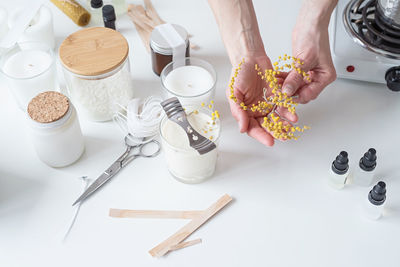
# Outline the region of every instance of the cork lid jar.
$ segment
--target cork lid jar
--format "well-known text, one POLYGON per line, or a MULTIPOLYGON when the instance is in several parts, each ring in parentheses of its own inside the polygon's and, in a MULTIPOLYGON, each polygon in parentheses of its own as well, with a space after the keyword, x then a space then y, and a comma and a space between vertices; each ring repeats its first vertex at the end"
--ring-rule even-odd
POLYGON ((74 107, 67 97, 59 92, 51 91, 46 91, 35 96, 28 105, 27 110, 27 117, 28 121, 30 138, 38 156, 43 162, 52 167, 61 167, 69 165, 79 159, 84 150, 84 140, 77 115, 74 107))
POLYGON ((116 31, 108 28, 100 27, 93 27, 80 30, 68 36, 62 43, 59 49, 59 54, 61 62, 64 68, 73 73, 82 76, 95 76, 109 73, 116 69, 124 63, 128 56, 129 50, 128 42, 123 35, 116 31))

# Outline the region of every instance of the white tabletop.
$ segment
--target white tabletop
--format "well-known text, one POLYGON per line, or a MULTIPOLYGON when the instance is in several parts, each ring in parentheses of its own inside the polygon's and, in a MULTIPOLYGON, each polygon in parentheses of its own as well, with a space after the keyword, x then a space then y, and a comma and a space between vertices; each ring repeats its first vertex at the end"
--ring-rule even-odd
MULTIPOLYGON (((272 266, 333 266, 373 266, 398 267, 400 263, 399 251, 400 229, 400 194, 399 143, 400 94, 391 92, 382 85, 344 80, 338 80, 328 87, 316 101, 298 108, 301 123, 313 127, 296 142, 277 143, 273 148, 264 147, 252 139, 238 132, 237 124, 230 114, 224 91, 230 72, 230 66, 214 19, 206 1, 154 1, 154 5, 164 20, 182 25, 194 36, 192 41, 202 48, 192 54, 210 62, 215 66, 219 77, 216 103, 222 117, 222 132, 217 170, 213 178, 199 185, 187 185, 174 180, 168 172, 163 153, 155 159, 137 159, 84 204, 74 227, 65 244, 60 242, 74 210, 71 205, 81 191, 81 183, 77 177, 84 175, 95 178, 124 151, 123 135, 112 122, 94 123, 80 119, 85 138, 86 150, 82 158, 72 166, 56 169, 47 166, 38 159, 29 140, 23 114, 14 103, 12 97, 2 82, 0 93, 0 265, 5 267, 16 266, 272 266), (185 210, 204 209, 226 193, 230 194, 235 200, 221 212, 192 235, 189 239, 202 238, 202 244, 171 253, 160 259, 153 259, 147 252, 183 226, 188 221, 159 219, 118 219, 107 217, 110 208, 185 210), (335 156, 342 150, 348 151, 353 168, 368 147, 376 147, 378 156, 377 176, 387 183, 388 193, 384 218, 378 221, 370 221, 363 216, 362 207, 370 189, 349 185, 338 192, 327 185, 328 170, 335 156)), ((291 0, 267 1, 258 0, 255 4, 264 41, 272 60, 281 54, 290 53, 290 35, 300 3, 291 0)), ((130 47, 131 68, 137 97, 160 93, 160 80, 151 71, 150 58, 131 22, 126 16, 118 21, 118 29, 127 37, 130 47)), ((50 3, 46 3, 53 11, 57 45, 78 27, 50 3)), ((0 3, 10 11, 29 0, 14 0, 0 3)))

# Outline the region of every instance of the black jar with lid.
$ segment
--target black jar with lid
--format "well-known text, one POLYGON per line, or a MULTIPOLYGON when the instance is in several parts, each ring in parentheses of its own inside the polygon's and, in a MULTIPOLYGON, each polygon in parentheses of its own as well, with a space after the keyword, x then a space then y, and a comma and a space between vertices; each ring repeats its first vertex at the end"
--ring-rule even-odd
MULTIPOLYGON (((159 31, 157 27, 151 33, 150 41, 150 45, 152 65, 153 72, 160 77, 161 72, 166 65, 173 61, 173 49, 169 44, 163 37, 159 31)), ((186 51, 185 56, 188 57, 190 56, 190 45, 187 31, 180 25, 172 24, 177 33, 181 36, 184 41, 185 39, 186 47, 186 51)))

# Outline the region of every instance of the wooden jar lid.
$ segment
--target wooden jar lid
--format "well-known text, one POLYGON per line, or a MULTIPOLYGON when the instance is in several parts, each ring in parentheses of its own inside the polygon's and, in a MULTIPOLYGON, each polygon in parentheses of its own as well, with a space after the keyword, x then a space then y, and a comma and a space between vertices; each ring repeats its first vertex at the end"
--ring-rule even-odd
POLYGON ((127 41, 121 33, 111 29, 103 27, 93 27, 80 30, 68 36, 62 43, 59 50, 60 59, 64 67, 71 72, 79 75, 88 76, 94 76, 107 73, 113 70, 122 64, 128 56, 129 48, 127 41))
POLYGON ((30 117, 35 121, 41 123, 49 123, 54 122, 62 118, 68 112, 70 104, 68 98, 62 94, 58 92, 52 91, 48 91, 39 94, 31 100, 28 106, 27 110, 30 117))

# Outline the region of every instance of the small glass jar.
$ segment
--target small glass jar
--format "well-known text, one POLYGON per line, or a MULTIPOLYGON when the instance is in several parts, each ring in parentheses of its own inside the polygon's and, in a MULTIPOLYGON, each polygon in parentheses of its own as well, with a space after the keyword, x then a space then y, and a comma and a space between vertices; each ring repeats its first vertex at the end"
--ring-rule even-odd
MULTIPOLYGON (((152 68, 154 73, 159 76, 166 65, 167 65, 173 61, 173 49, 160 33, 159 28, 155 27, 151 34, 150 41, 151 58, 152 62, 152 68)), ((180 25, 172 24, 172 25, 176 31, 186 43, 186 48, 185 57, 190 57, 190 44, 187 31, 180 25)))
POLYGON ((89 11, 91 15, 91 22, 90 20, 91 25, 95 25, 100 26, 103 24, 102 13, 103 1, 101 0, 88 0, 87 4, 88 6, 89 11))
POLYGON ((185 107, 188 120, 194 129, 202 135, 208 138, 216 144, 216 148, 204 154, 200 155, 198 151, 189 146, 189 141, 185 131, 181 127, 164 116, 160 124, 160 133, 163 149, 168 167, 169 171, 176 180, 185 183, 193 184, 202 182, 211 177, 215 170, 217 162, 218 148, 220 133, 220 122, 217 118, 213 121, 211 118, 211 110, 205 108, 185 107))
POLYGON ((31 139, 38 156, 43 162, 52 167, 63 167, 71 164, 78 160, 84 151, 84 141, 77 115, 74 107, 67 97, 57 92, 52 91, 41 93, 32 99, 29 104, 27 110, 27 119, 30 130, 31 139))
POLYGON ((2 55, 0 62, 0 69, 10 91, 20 108, 25 111, 30 100, 38 94, 45 91, 50 91, 58 90, 56 67, 56 65, 52 49, 46 44, 38 42, 21 42, 2 55))
POLYGON ((161 74, 161 82, 163 90, 163 94, 165 98, 176 97, 178 98, 182 105, 191 105, 198 106, 203 103, 207 105, 214 99, 217 79, 217 75, 215 70, 211 64, 198 58, 189 57, 185 58, 184 65, 174 69, 174 62, 169 63, 163 70, 161 74))
POLYGON ((93 121, 106 121, 111 120, 114 113, 120 109, 119 106, 125 106, 133 96, 133 90, 128 57, 129 49, 126 39, 118 32, 108 28, 98 27, 83 29, 72 34, 64 40, 59 49, 59 53, 65 77, 68 93, 77 109, 80 114, 93 121))

